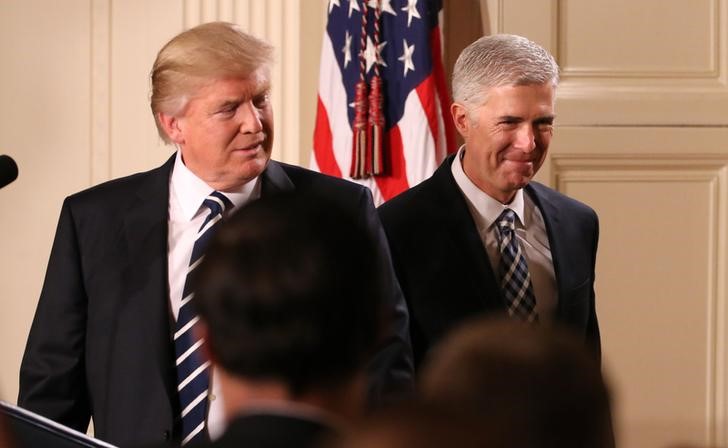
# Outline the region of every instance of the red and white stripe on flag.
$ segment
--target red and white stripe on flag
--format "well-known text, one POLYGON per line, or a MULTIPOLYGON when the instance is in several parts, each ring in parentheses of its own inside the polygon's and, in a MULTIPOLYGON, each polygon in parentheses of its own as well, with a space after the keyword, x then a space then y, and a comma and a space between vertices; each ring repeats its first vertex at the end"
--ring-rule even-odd
POLYGON ((455 152, 455 135, 449 112, 450 100, 447 90, 442 60, 438 14, 442 3, 438 0, 329 0, 328 21, 322 44, 318 99, 311 168, 330 175, 347 178, 371 188, 376 203, 380 204, 429 177, 449 152, 455 152), (360 179, 350 179, 353 156, 355 85, 363 79, 368 85, 377 72, 383 81, 384 138, 382 151, 384 174, 360 179), (367 18, 363 27, 362 16, 367 18))

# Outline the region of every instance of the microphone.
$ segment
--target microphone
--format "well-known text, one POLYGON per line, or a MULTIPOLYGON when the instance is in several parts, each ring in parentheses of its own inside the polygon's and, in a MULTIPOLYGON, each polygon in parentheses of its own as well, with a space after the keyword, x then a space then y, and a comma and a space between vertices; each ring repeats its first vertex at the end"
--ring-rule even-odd
POLYGON ((16 163, 10 156, 6 155, 0 155, 0 189, 12 182, 17 178, 18 174, 18 167, 16 163))

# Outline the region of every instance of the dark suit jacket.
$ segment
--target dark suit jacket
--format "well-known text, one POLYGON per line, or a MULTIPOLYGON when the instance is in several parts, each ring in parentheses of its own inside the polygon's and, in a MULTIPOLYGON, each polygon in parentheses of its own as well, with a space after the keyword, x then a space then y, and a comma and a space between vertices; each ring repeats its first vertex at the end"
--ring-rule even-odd
MULTIPOLYGON (((111 181, 71 196, 64 201, 43 287, 20 370, 19 405, 78 430, 85 431, 92 415, 97 437, 115 444, 126 445, 160 442, 176 435, 174 421, 178 411, 167 280, 167 236, 169 179, 174 160, 173 156, 162 166, 154 170, 111 181)), ((383 294, 391 301, 396 326, 371 365, 371 396, 374 401, 411 386, 412 361, 409 343, 407 310, 393 272, 385 238, 368 190, 358 185, 271 160, 262 176, 262 197, 293 190, 328 199, 356 212, 378 241, 386 285, 383 294)))
MULTIPOLYGON (((396 272, 410 310, 411 334, 416 367, 430 348, 455 326, 466 319, 480 314, 505 312, 505 304, 493 269, 465 200, 451 173, 451 164, 454 156, 449 156, 429 179, 382 205, 378 210, 390 244, 396 272)), ((594 211, 588 206, 532 181, 525 189, 543 215, 550 245, 558 290, 557 320, 579 333, 600 357, 600 340, 594 300, 594 273, 598 236, 598 220, 594 211)))
POLYGON ((276 414, 256 414, 239 417, 232 421, 224 433, 218 440, 205 444, 195 445, 191 448, 205 447, 216 448, 312 448, 320 445, 323 439, 333 434, 333 430, 329 427, 318 421, 295 417, 276 414))

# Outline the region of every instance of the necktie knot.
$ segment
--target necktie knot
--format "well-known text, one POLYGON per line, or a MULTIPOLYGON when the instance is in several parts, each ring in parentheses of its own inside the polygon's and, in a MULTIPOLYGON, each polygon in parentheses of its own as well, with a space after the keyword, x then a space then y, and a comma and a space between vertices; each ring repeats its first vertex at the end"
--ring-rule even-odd
POLYGON ((210 211, 203 224, 200 229, 201 231, 206 228, 206 227, 210 221, 215 220, 215 222, 219 219, 218 216, 224 216, 225 212, 232 209, 233 205, 231 201, 223 194, 217 191, 213 191, 203 202, 203 205, 209 209, 210 211))
POLYGON ((221 193, 217 191, 213 191, 203 202, 203 204, 210 209, 211 215, 215 216, 219 214, 224 214, 226 210, 232 208, 232 204, 230 200, 226 196, 221 193))
POLYGON ((510 236, 515 230, 515 222, 516 216, 514 211, 510 209, 505 209, 499 216, 496 221, 496 225, 500 235, 502 237, 510 236))

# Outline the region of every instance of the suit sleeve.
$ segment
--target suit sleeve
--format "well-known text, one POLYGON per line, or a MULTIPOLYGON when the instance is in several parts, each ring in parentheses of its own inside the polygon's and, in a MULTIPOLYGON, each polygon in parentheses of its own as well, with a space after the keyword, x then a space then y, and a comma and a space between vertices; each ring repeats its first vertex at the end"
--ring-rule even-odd
POLYGON ((391 326, 380 348, 368 367, 370 379, 369 389, 368 393, 370 404, 375 407, 411 394, 414 389, 413 370, 413 358, 409 330, 409 313, 399 284, 394 273, 389 247, 377 212, 368 189, 364 189, 360 201, 360 208, 366 227, 370 232, 377 246, 383 289, 382 293, 386 304, 391 312, 391 326))
POLYGON ((68 198, 63 205, 36 313, 32 324, 20 370, 19 406, 40 414, 84 433, 87 429, 91 413, 86 385, 85 370, 85 346, 87 299, 83 284, 81 262, 77 231, 68 198))
POLYGON ((590 294, 590 312, 589 319, 587 323, 586 334, 586 339, 587 343, 599 361, 601 362, 601 349, 600 334, 596 311, 596 302, 594 286, 596 267, 596 262, 599 233, 599 226, 598 217, 594 213, 594 232, 592 254, 593 259, 592 270, 592 282, 590 294))

